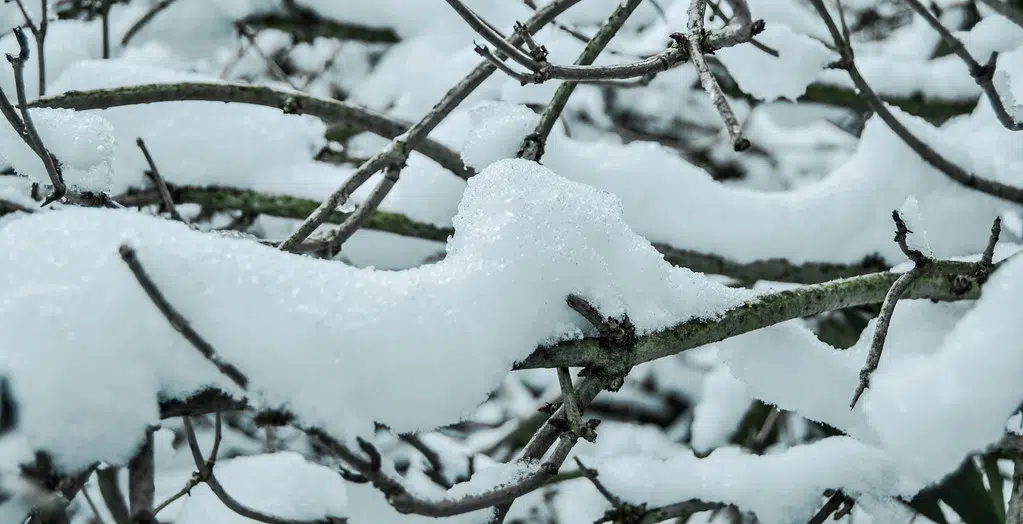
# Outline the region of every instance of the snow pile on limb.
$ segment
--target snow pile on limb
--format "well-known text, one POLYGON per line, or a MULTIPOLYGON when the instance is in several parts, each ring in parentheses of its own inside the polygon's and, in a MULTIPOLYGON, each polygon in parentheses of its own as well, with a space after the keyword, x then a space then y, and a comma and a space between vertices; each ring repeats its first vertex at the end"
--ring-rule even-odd
POLYGON ((146 427, 159 420, 158 397, 183 397, 210 385, 232 393, 238 390, 176 332, 152 304, 118 254, 119 245, 128 244, 167 299, 220 354, 248 377, 253 400, 290 409, 306 424, 319 426, 340 437, 369 433, 375 420, 403 433, 452 423, 471 412, 517 361, 540 345, 578 336, 590 326, 564 303, 570 292, 587 298, 606 315, 629 314, 640 332, 659 329, 693 317, 711 318, 746 299, 750 292, 730 289, 688 270, 672 267, 641 237, 625 226, 620 205, 613 195, 561 178, 544 167, 517 159, 495 163, 469 183, 444 262, 399 272, 377 271, 283 253, 248 240, 221 238, 196 232, 181 224, 126 211, 76 209, 35 215, 13 222, 0 232, 0 332, 4 337, 0 372, 9 377, 21 416, 18 431, 31 449, 51 452, 58 466, 72 471, 98 460, 122 464, 132 455, 146 427))
MULTIPOLYGON (((985 232, 993 219, 1007 207, 1004 202, 978 192, 969 191, 931 167, 901 141, 879 118, 873 116, 866 124, 854 155, 820 182, 788 191, 767 193, 718 183, 704 170, 686 161, 667 148, 652 142, 633 142, 625 145, 603 141, 586 142, 568 137, 556 126, 550 137, 543 163, 569 179, 610 191, 621 199, 629 226, 653 242, 664 242, 676 248, 714 254, 742 263, 781 257, 795 263, 813 262, 858 263, 875 252, 893 263, 906 259, 892 239, 891 210, 900 208, 910 196, 918 201, 920 227, 942 234, 930 240, 936 257, 949 257, 981 252, 986 244, 985 232)), ((914 116, 892 109, 903 123, 924 140, 966 169, 991 175, 1006 183, 1019 183, 1019 135, 1004 129, 990 114, 980 113, 939 129, 914 116), (1001 144, 999 150, 984 142, 1001 144)), ((533 130, 538 116, 526 106, 490 102, 475 110, 472 131, 461 151, 464 160, 478 169, 515 152, 522 139, 533 130)))

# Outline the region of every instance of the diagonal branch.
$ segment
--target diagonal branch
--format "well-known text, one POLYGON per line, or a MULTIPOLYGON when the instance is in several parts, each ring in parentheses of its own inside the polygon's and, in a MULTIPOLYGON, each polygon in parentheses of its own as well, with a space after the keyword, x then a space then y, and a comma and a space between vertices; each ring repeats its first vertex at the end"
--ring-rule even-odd
MULTIPOLYGON (((353 192, 374 174, 390 165, 402 165, 408 155, 409 149, 419 143, 497 69, 490 61, 484 61, 447 92, 437 104, 417 123, 405 133, 395 138, 388 146, 361 165, 346 183, 333 192, 279 247, 283 250, 292 250, 310 235, 341 205, 350 197, 353 192)), ((525 30, 533 34, 580 0, 555 0, 547 5, 524 23, 525 30)), ((516 45, 521 43, 521 32, 516 32, 508 37, 509 44, 516 45)))
POLYGON ((853 395, 850 405, 850 409, 854 408, 861 396, 869 386, 870 376, 878 367, 889 327, 896 307, 899 300, 913 282, 920 277, 922 270, 932 261, 918 250, 912 249, 907 245, 908 228, 897 211, 893 211, 892 217, 896 224, 896 234, 895 239, 901 249, 914 264, 913 268, 899 277, 892 285, 885 296, 872 339, 867 361, 859 375, 859 383, 853 395))
POLYGON ((16 94, 21 114, 21 125, 15 125, 11 117, 7 115, 9 104, 1 90, 0 96, 4 97, 4 113, 23 139, 41 160, 54 188, 52 193, 42 202, 44 206, 64 196, 66 190, 60 166, 55 157, 45 147, 32 121, 29 113, 23 72, 25 62, 29 56, 28 40, 20 28, 15 28, 14 33, 20 48, 20 53, 16 56, 7 53, 6 58, 11 64, 14 71, 14 75, 16 94))
POLYGON ((149 169, 145 173, 153 183, 159 193, 163 206, 168 212, 173 220, 185 222, 184 218, 178 213, 174 202, 167 185, 160 173, 145 143, 141 137, 138 137, 136 143, 146 159, 149 169))
MULTIPOLYGON (((1023 130, 1023 122, 1016 121, 1008 112, 1001 97, 993 84, 993 79, 998 53, 992 53, 987 63, 981 65, 966 48, 963 43, 950 32, 931 11, 924 6, 917 0, 903 0, 933 28, 937 31, 944 42, 949 46, 951 50, 965 62, 972 76, 979 87, 983 90, 999 120, 1005 128, 1014 131, 1023 130)), ((845 41, 850 41, 846 36, 845 41)))
POLYGON ((897 119, 862 76, 855 64, 851 43, 845 41, 822 0, 809 0, 825 22, 842 57, 840 66, 846 70, 860 94, 871 110, 877 114, 899 138, 927 163, 958 183, 981 192, 1016 203, 1023 203, 1023 189, 979 176, 969 172, 947 159, 911 132, 897 119))
POLYGON ((190 324, 168 301, 141 265, 133 248, 125 244, 120 247, 120 256, 132 272, 139 284, 153 303, 165 317, 174 329, 180 333, 187 340, 224 375, 244 391, 248 386, 248 378, 232 364, 221 359, 211 344, 204 339, 190 324))
MULTIPOLYGON (((692 0, 689 10, 688 35, 684 39, 675 33, 672 38, 688 47, 690 57, 698 73, 702 85, 710 96, 712 102, 725 124, 735 151, 742 151, 748 149, 751 144, 742 134, 742 129, 716 78, 711 71, 704 54, 704 42, 705 36, 704 21, 706 6, 706 0, 692 0)), ((735 20, 740 20, 745 17, 736 16, 735 20)))
MULTIPOLYGON (((561 84, 545 108, 534 131, 524 139, 518 156, 533 161, 539 161, 543 155, 547 138, 567 104, 578 83, 570 80, 561 84)), ((578 66, 590 66, 602 52, 639 5, 640 0, 625 0, 618 5, 608 18, 600 27, 594 37, 588 41, 584 49, 575 62, 578 66)))

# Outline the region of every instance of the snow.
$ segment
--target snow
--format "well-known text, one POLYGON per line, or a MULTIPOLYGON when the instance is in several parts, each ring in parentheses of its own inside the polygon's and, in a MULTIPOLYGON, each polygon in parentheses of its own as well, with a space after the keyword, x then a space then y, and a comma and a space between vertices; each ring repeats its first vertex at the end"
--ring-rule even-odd
MULTIPOLYGON (((740 263, 781 257, 796 263, 812 261, 856 263, 874 252, 893 262, 905 259, 892 237, 894 229, 890 211, 900 208, 909 196, 915 196, 928 230, 942 231, 942 235, 931 240, 935 256, 944 257, 983 251, 991 221, 998 215, 1003 204, 981 193, 963 193, 961 186, 927 165, 875 116, 868 121, 855 153, 821 182, 778 193, 765 193, 718 184, 703 171, 656 144, 641 141, 623 145, 606 142, 582 142, 564 136, 556 127, 551 136, 543 162, 563 176, 615 193, 622 201, 629 226, 652 241, 667 243, 673 247, 720 255, 740 263)), ((902 121, 925 140, 932 142, 961 165, 991 168, 977 171, 994 174, 992 178, 1017 179, 1018 149, 995 149, 1020 140, 1016 135, 1003 137, 985 112, 939 130, 914 117, 893 109, 902 121), (983 121, 992 135, 978 135, 975 125, 983 121), (993 135, 1004 142, 990 144, 993 135)), ((508 142, 519 143, 537 116, 525 107, 506 104, 503 115, 490 106, 477 115, 490 117, 475 128, 462 151, 463 158, 476 168, 511 149, 508 142)))
POLYGON ((734 376, 726 366, 718 366, 715 370, 706 375, 702 400, 695 406, 690 445, 696 453, 706 453, 727 443, 737 430, 741 421, 751 406, 751 399, 747 393, 745 384, 734 376))
MULTIPOLYGON (((279 193, 322 197, 329 187, 339 185, 344 179, 344 170, 327 166, 319 166, 311 159, 323 144, 324 124, 312 116, 285 115, 275 108, 211 102, 184 101, 116 108, 84 112, 88 115, 99 115, 113 125, 117 145, 113 160, 115 176, 112 191, 119 193, 131 187, 145 187, 144 170, 149 167, 135 144, 137 136, 144 139, 163 177, 170 183, 184 185, 247 187, 253 186, 279 193), (315 183, 320 190, 310 190, 315 183)), ((139 84, 216 80, 207 77, 116 60, 78 62, 69 68, 51 87, 52 94, 75 90, 97 89, 139 84)))
POLYGON ((873 516, 884 522, 908 521, 909 511, 896 502, 883 499, 899 489, 899 479, 893 464, 880 452, 847 437, 833 437, 772 454, 756 456, 734 447, 720 447, 703 459, 696 458, 691 451, 683 451, 674 457, 664 460, 625 453, 587 466, 597 468, 602 484, 625 501, 635 503, 647 502, 649 508, 691 499, 737 504, 741 509, 753 511, 763 523, 805 522, 823 502, 822 493, 827 489, 839 489, 870 509, 873 516), (785 489, 763 489, 782 483, 785 489))
MULTIPOLYGON (((64 109, 31 109, 29 114, 43 144, 60 162, 64 181, 71 187, 88 191, 108 191, 113 177, 112 160, 116 145, 113 126, 101 116, 64 109)), ((40 157, 25 143, 11 125, 0 126, 0 162, 12 166, 14 170, 45 186, 51 182, 40 157)))
POLYGON ((510 368, 541 344, 576 336, 590 326, 563 303, 569 293, 581 294, 610 316, 627 312, 641 332, 662 328, 684 318, 713 316, 750 296, 666 263, 652 247, 625 225, 619 203, 612 195, 562 178, 530 162, 509 160, 496 163, 470 181, 443 262, 398 272, 364 270, 279 252, 248 240, 208 236, 176 223, 130 212, 75 209, 38 214, 13 222, 0 232, 4 290, 0 329, 11 338, 1 361, 12 377, 11 389, 23 409, 23 430, 34 447, 52 452, 59 466, 72 470, 98 459, 121 464, 131 455, 144 428, 158 420, 156 395, 184 396, 210 384, 234 390, 167 322, 153 307, 117 254, 119 244, 133 245, 143 266, 171 302, 221 354, 250 378, 255 395, 266 405, 290 407, 304 421, 343 436, 367 432, 377 420, 400 432, 432 428, 457 421, 471 412, 510 368), (455 367, 466 372, 461 380, 440 385, 433 379, 455 367), (53 384, 76 391, 74 399, 51 395, 53 384))
MULTIPOLYGON (((563 304, 565 294, 581 294, 609 316, 627 312, 643 334, 695 317, 710 318, 755 296, 796 285, 761 282, 740 290, 665 263, 648 242, 719 255, 731 261, 856 262, 876 252, 899 273, 911 266, 892 239, 896 209, 911 228, 910 245, 936 257, 978 261, 993 218, 1004 216, 1006 233, 994 256, 1001 261, 1019 252, 1020 206, 967 190, 925 164, 875 117, 864 124, 839 107, 790 103, 814 83, 853 88, 847 73, 828 68, 830 34, 813 9, 797 0, 749 0, 753 18, 767 21, 759 40, 782 53, 776 59, 746 44, 715 53, 742 91, 763 104, 735 98, 734 111, 755 148, 739 155, 722 139, 721 121, 689 65, 663 73, 645 88, 625 90, 579 85, 550 138, 542 165, 513 159, 559 82, 524 87, 500 73, 491 76, 430 134, 482 172, 468 183, 415 152, 381 209, 456 231, 447 244, 360 230, 334 262, 294 256, 259 245, 251 237, 284 238, 297 222, 263 215, 245 234, 209 234, 132 210, 85 210, 54 204, 49 210, 0 216, 0 371, 19 406, 19 426, 0 440, 0 492, 14 496, 0 505, 0 522, 17 521, 43 494, 16 471, 40 449, 67 471, 101 460, 120 465, 134 454, 147 427, 160 422, 158 399, 184 397, 210 385, 247 397, 257 406, 283 407, 340 438, 369 437, 384 454, 383 469, 420 497, 446 501, 498 487, 536 470, 537 463, 500 463, 483 454, 559 395, 552 370, 507 371, 537 346, 594 333, 591 326, 563 304), (251 392, 239 392, 169 326, 142 291, 116 250, 127 242, 168 299, 223 356, 251 378, 251 392), (396 435, 413 431, 440 456, 449 482, 475 469, 472 479, 447 490, 428 478, 425 458, 396 435), (739 168, 745 178, 718 182, 683 157, 739 168)), ((573 451, 616 496, 653 506, 691 498, 734 503, 768 523, 803 521, 824 502, 823 489, 840 488, 856 499, 855 522, 905 522, 908 511, 895 502, 939 481, 966 457, 1021 429, 1017 304, 1023 263, 1011 258, 993 275, 979 300, 951 304, 900 300, 877 371, 856 408, 848 408, 878 322, 872 319, 849 350, 832 348, 813 333, 814 320, 793 320, 637 367, 619 393, 601 392, 601 399, 645 410, 684 407, 665 427, 604 421, 596 443, 580 442, 573 451), (727 444, 755 400, 785 411, 777 442, 755 456, 727 444), (817 421, 848 435, 818 440, 817 421)), ((232 22, 253 15, 285 12, 276 0, 176 0, 123 47, 119 39, 154 2, 111 6, 112 60, 100 60, 100 21, 52 20, 46 45, 48 93, 150 83, 231 81, 286 87, 288 81, 319 97, 339 96, 403 120, 416 121, 482 59, 472 50, 475 35, 444 2, 296 0, 330 20, 396 32, 396 45, 323 38, 297 44, 276 28, 258 31, 254 47, 281 58, 290 78, 268 78, 265 58, 237 34, 232 22)), ((32 117, 74 189, 117 192, 149 185, 136 137, 145 139, 164 177, 173 184, 225 186, 320 200, 344 182, 354 169, 312 160, 325 143, 323 122, 265 107, 179 101, 98 111, 32 110, 32 117)), ((926 142, 972 174, 1023 186, 1021 134, 1003 128, 959 57, 935 54, 940 38, 919 16, 896 27, 857 32, 857 67, 881 95, 978 103, 971 112, 934 125, 895 109, 896 117, 926 142)), ((374 486, 343 483, 333 470, 290 451, 265 454, 261 438, 227 427, 217 473, 228 492, 257 509, 299 520, 344 514, 354 522, 419 523, 437 520, 397 513, 374 486)), ((1023 30, 980 4, 981 21, 957 35, 980 62, 1000 52, 994 83, 1011 113, 1022 115, 1023 30)), ((689 1, 668 0, 640 7, 596 63, 628 63, 664 49, 667 34, 685 26, 689 1)), ((507 520, 585 522, 598 519, 609 505, 586 479, 574 479, 520 498, 507 520)), ((49 182, 39 160, 5 124, 0 131, 0 167, 24 176, 0 176, 0 199, 33 208, 29 182, 49 182)), ((167 420, 156 434, 157 501, 180 489, 194 467, 167 420)), ((202 485, 160 515, 175 522, 250 522, 231 513, 202 485)), ((557 18, 559 23, 592 35, 618 0, 586 0, 557 18)), ((524 2, 466 1, 504 34, 533 12, 524 2)), ((555 63, 572 63, 585 44, 553 25, 536 35, 555 63)), ((389 141, 367 133, 335 145, 352 157, 372 155, 389 141)), ((893 18, 892 5, 856 0, 845 4, 851 18, 871 9, 893 18)), ((966 21, 962 7, 943 0, 943 22, 953 30, 966 21)), ((16 4, 0 5, 0 28, 23 23, 16 4)), ((28 97, 35 98, 38 75, 34 58, 26 63, 28 97)), ((288 429, 281 443, 308 453, 307 441, 288 429)), ((472 524, 491 517, 485 510, 443 521, 472 524)), ((380 180, 377 174, 344 207, 351 210, 380 180)), ((0 87, 13 96, 12 73, 0 67, 0 87)), ((4 32, 0 51, 16 52, 14 38, 4 32)), ((76 499, 77 524, 89 514, 76 499)))
MULTIPOLYGON (((300 520, 312 520, 327 517, 345 517, 347 513, 346 483, 331 469, 307 462, 301 455, 293 452, 281 452, 217 461, 215 474, 227 493, 248 508, 276 517, 300 520)), ((174 522, 181 524, 203 524, 213 522, 220 524, 248 524, 254 521, 229 510, 204 483, 191 490, 174 522)))
POLYGON ((799 34, 782 24, 767 24, 764 31, 756 37, 758 41, 778 52, 779 56, 775 57, 753 46, 736 46, 719 50, 716 54, 743 91, 759 99, 769 101, 784 97, 795 102, 805 91, 807 86, 814 81, 823 67, 839 57, 821 43, 805 35, 799 34))
POLYGON ((878 370, 870 388, 864 396, 865 411, 871 424, 878 432, 884 447, 892 453, 900 467, 930 481, 936 481, 955 468, 966 454, 982 450, 999 439, 1004 432, 1007 418, 1014 413, 1023 400, 1023 389, 1018 379, 1018 370, 1023 368, 1023 356, 1016 350, 1021 328, 1012 315, 1019 307, 1023 262, 1015 258, 1005 263, 985 285, 983 295, 944 338, 939 349, 930 355, 915 355, 878 370))

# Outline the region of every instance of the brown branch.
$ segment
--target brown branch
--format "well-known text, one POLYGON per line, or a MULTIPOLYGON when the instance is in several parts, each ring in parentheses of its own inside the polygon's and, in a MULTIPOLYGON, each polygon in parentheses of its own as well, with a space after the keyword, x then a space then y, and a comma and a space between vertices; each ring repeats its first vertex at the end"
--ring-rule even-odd
POLYGON ((161 0, 155 4, 126 31, 121 40, 121 45, 126 46, 134 36, 160 13, 177 0, 161 0))
POLYGON ((345 241, 349 239, 357 230, 363 226, 370 217, 378 208, 399 179, 401 167, 392 165, 385 169, 383 178, 374 190, 358 208, 345 219, 331 237, 330 250, 333 255, 339 253, 345 241))
POLYGON ((140 285, 152 302, 168 321, 172 327, 194 346, 206 359, 216 366, 218 370, 240 388, 246 390, 248 383, 248 378, 232 364, 221 359, 214 349, 167 300, 140 263, 133 248, 125 244, 120 247, 120 255, 133 274, 140 285))
POLYGON ((869 108, 877 114, 900 139, 928 164, 962 185, 984 193, 1016 203, 1023 203, 1023 189, 978 176, 965 170, 947 159, 911 132, 897 119, 863 77, 855 65, 851 44, 845 41, 834 21, 821 0, 809 0, 826 24, 839 51, 843 57, 840 64, 847 72, 869 108))
MULTIPOLYGON (((408 155, 409 148, 414 146, 424 139, 442 121, 473 91, 483 83, 496 69, 490 62, 484 61, 445 94, 439 102, 417 123, 406 132, 391 142, 388 146, 361 165, 351 176, 348 181, 332 193, 279 247, 283 250, 290 250, 301 243, 341 205, 350 197, 353 192, 374 174, 390 165, 398 166, 404 163, 408 155)), ((529 32, 534 33, 580 0, 556 0, 547 5, 523 24, 529 32)), ((507 40, 513 46, 522 43, 519 34, 512 34, 507 40)))
MULTIPOLYGON (((41 160, 54 188, 52 192, 43 203, 44 206, 64 196, 66 190, 60 166, 55 157, 45 147, 30 117, 24 83, 24 64, 29 55, 28 43, 23 31, 19 28, 15 28, 14 33, 20 49, 19 55, 15 56, 10 54, 6 55, 7 60, 11 63, 14 73, 16 95, 21 114, 22 126, 15 125, 22 138, 41 160)), ((40 27, 45 27, 45 20, 40 23, 40 27)), ((5 100, 4 105, 10 105, 5 100)), ((39 32, 45 32, 40 28, 39 32)), ((12 120, 8 115, 8 121, 12 120)))
MULTIPOLYGON (((410 127, 408 123, 354 104, 263 86, 208 82, 184 82, 171 84, 151 84, 84 91, 71 91, 33 101, 31 107, 69 108, 79 110, 104 109, 134 105, 180 101, 202 101, 249 104, 277 108, 288 114, 305 114, 317 117, 329 124, 339 122, 387 138, 395 138, 408 131, 410 127)), ((408 146, 465 179, 476 173, 462 161, 459 153, 438 142, 424 137, 408 146)))
MULTIPOLYGON (((983 90, 999 120, 1005 128, 1014 131, 1023 130, 1023 122, 1016 121, 1008 112, 1001 97, 993 84, 993 80, 998 53, 992 53, 987 63, 982 65, 974 58, 961 41, 957 38, 924 6, 917 0, 903 0, 936 31, 952 51, 966 63, 971 75, 979 87, 983 90)), ((844 40, 849 41, 848 36, 844 40)))
POLYGON ((167 210, 173 219, 181 222, 185 222, 184 218, 179 214, 174 203, 167 185, 160 173, 151 155, 142 138, 138 137, 136 143, 143 154, 150 168, 145 172, 157 190, 163 203, 163 207, 167 210))
POLYGON ((246 506, 229 495, 214 475, 212 460, 208 461, 203 458, 191 421, 186 417, 182 419, 184 425, 186 438, 201 481, 207 484, 216 497, 229 509, 246 518, 267 524, 339 524, 346 523, 348 519, 335 517, 327 517, 322 519, 308 520, 302 520, 277 517, 260 512, 246 506))

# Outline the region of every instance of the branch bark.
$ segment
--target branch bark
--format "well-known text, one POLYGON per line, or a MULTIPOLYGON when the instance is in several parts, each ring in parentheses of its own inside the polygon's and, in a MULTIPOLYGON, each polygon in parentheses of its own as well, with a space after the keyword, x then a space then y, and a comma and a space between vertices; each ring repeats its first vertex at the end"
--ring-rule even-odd
MULTIPOLYGON (((385 138, 393 139, 409 130, 410 124, 359 106, 340 101, 321 98, 297 92, 291 92, 264 86, 224 83, 184 82, 171 84, 151 84, 84 91, 69 91, 61 94, 35 100, 28 106, 85 110, 104 109, 143 104, 179 101, 202 101, 249 104, 277 108, 288 114, 304 114, 317 117, 329 124, 341 123, 358 128, 385 138)), ((409 146, 464 179, 471 177, 476 172, 462 161, 459 153, 438 142, 425 137, 409 146)))

